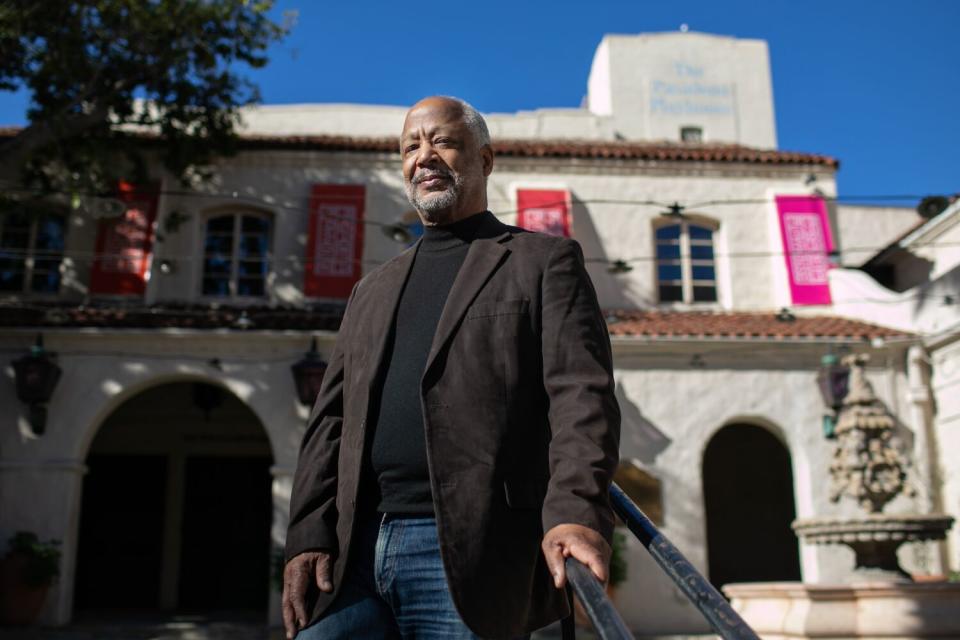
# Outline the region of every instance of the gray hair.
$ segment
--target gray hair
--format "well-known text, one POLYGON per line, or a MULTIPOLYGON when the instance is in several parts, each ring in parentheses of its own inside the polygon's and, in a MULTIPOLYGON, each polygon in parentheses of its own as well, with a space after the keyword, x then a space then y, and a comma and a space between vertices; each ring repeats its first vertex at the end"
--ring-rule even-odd
POLYGON ((482 147, 491 144, 491 139, 488 127, 482 115, 470 104, 464 100, 453 96, 441 96, 459 104, 462 110, 462 115, 464 123, 472 132, 479 146, 482 147))
MULTIPOLYGON (((485 120, 481 114, 469 103, 457 97, 442 95, 437 97, 452 101, 460 106, 462 115, 463 122, 471 132, 480 147, 491 145, 491 137, 485 120)), ((401 150, 403 145, 403 141, 401 136, 400 142, 401 150)))

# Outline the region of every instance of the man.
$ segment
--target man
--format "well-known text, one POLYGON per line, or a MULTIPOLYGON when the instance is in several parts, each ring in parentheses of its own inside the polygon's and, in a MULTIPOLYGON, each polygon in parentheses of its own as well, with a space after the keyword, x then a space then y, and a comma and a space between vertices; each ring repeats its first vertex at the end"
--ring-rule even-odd
POLYGON ((606 494, 618 456, 619 412, 614 396, 609 338, 577 243, 502 225, 487 209, 486 182, 494 164, 486 123, 474 109, 456 98, 430 97, 414 105, 406 116, 400 141, 406 192, 426 227, 418 244, 361 279, 350 296, 336 345, 305 435, 293 487, 284 576, 283 613, 288 637, 312 638, 516 638, 566 615, 564 558, 571 555, 587 565, 601 582, 607 579, 613 519, 606 494))

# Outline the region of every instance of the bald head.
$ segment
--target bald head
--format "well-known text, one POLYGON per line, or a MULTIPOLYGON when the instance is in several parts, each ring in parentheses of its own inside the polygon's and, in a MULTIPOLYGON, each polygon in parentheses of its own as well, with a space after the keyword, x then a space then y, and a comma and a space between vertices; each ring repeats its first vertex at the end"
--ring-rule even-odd
POLYGON ((446 96, 431 96, 416 103, 407 113, 400 140, 405 188, 409 199, 426 225, 448 224, 486 209, 486 179, 492 170, 493 158, 488 130, 482 116, 469 104, 459 99, 446 96))

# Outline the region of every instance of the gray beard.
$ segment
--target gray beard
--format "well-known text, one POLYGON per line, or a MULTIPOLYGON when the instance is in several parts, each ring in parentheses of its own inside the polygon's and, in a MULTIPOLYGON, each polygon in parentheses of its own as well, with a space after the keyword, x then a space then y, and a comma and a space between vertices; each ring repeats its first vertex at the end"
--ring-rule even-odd
POLYGON ((414 208, 418 211, 425 221, 434 224, 441 224, 449 217, 449 213, 458 202, 462 193, 463 179, 460 175, 454 175, 452 184, 446 190, 431 192, 423 196, 417 191, 416 186, 413 182, 405 184, 405 190, 407 198, 414 208))

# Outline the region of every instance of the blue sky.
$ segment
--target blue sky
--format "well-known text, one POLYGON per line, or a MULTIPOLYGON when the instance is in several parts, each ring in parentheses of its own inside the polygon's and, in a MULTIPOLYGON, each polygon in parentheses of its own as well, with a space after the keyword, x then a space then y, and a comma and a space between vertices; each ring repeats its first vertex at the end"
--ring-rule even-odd
MULTIPOLYGON (((576 2, 566 0, 420 3, 278 0, 276 11, 295 9, 300 15, 291 36, 273 49, 270 66, 253 74, 266 103, 335 102, 407 105, 427 94, 440 93, 462 96, 483 111, 507 112, 542 107, 576 107, 583 97, 593 52, 604 34, 673 31, 685 22, 694 31, 763 39, 769 42, 780 148, 830 154, 842 160, 838 177, 841 196, 949 193, 960 191, 960 40, 955 34, 960 18, 960 0, 786 0, 653 2, 649 0, 576 2)), ((26 96, 0 93, 0 123, 23 123, 26 96)))

